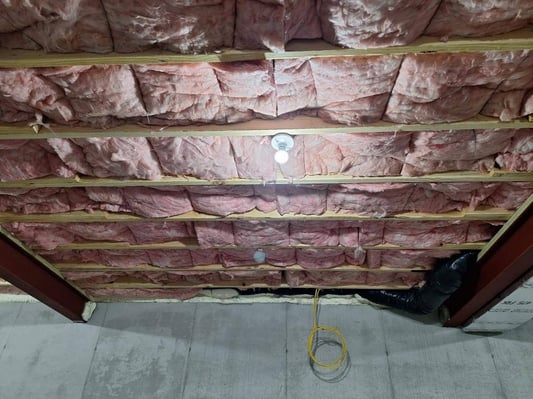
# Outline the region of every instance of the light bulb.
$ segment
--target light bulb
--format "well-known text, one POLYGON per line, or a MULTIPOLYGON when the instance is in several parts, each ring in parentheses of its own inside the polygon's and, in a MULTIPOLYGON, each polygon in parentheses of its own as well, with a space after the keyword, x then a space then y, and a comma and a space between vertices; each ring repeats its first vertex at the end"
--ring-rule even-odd
POLYGON ((258 263, 264 263, 266 259, 266 255, 264 251, 260 249, 258 250, 256 250, 253 257, 255 262, 258 263))
POLYGON ((276 151, 274 158, 277 163, 282 164, 286 164, 289 159, 289 155, 287 151, 283 150, 280 150, 276 151))

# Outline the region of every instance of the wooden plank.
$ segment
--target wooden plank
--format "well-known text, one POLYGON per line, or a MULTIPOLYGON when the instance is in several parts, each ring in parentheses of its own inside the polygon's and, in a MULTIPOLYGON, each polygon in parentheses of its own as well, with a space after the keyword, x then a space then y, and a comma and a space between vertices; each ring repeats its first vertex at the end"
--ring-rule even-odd
POLYGON ((90 222, 122 222, 167 221, 229 221, 252 220, 284 220, 288 221, 325 220, 338 220, 347 221, 351 220, 410 221, 464 220, 493 221, 506 221, 513 215, 513 211, 494 208, 457 211, 438 214, 410 212, 383 217, 372 216, 350 213, 338 213, 327 211, 320 215, 280 214, 276 211, 270 212, 262 212, 255 210, 240 214, 232 214, 225 217, 198 213, 194 211, 175 216, 160 218, 144 217, 122 213, 113 213, 102 211, 87 212, 79 211, 51 214, 20 214, 9 212, 0 212, 0 223, 16 222, 55 223, 90 222))
MULTIPOLYGON (((131 250, 143 250, 196 249, 208 249, 201 246, 193 239, 190 240, 176 241, 171 242, 140 244, 132 244, 120 242, 95 242, 73 243, 58 246, 54 249, 60 251, 67 250, 88 250, 93 249, 106 250, 110 249, 131 250)), ((363 246, 363 249, 391 250, 406 249, 445 250, 482 250, 485 246, 487 242, 474 242, 476 243, 446 244, 438 246, 402 246, 391 244, 381 244, 369 246, 363 246)), ((237 249, 252 248, 271 249, 294 248, 327 248, 354 249, 355 247, 314 245, 290 245, 282 246, 276 245, 256 246, 250 247, 233 245, 208 247, 210 249, 237 249)), ((34 248, 38 250, 43 248, 34 248)))
POLYGON ((231 281, 215 283, 195 284, 186 283, 180 284, 172 284, 138 283, 129 282, 125 283, 96 284, 90 285, 83 285, 83 289, 103 289, 107 288, 128 289, 166 289, 189 288, 228 288, 247 289, 260 288, 275 289, 280 288, 303 289, 315 288, 334 289, 390 289, 396 290, 413 288, 409 286, 398 284, 387 284, 371 286, 367 285, 328 285, 320 286, 306 284, 296 287, 290 287, 287 283, 282 283, 278 285, 271 285, 261 282, 242 282, 238 285, 238 281, 231 281))
POLYGON ((370 268, 363 266, 349 265, 349 264, 337 266, 333 268, 315 270, 296 265, 281 267, 266 264, 256 265, 227 267, 219 264, 183 267, 162 267, 151 265, 139 265, 135 267, 130 267, 110 266, 91 263, 59 263, 54 266, 62 272, 91 271, 99 272, 114 271, 125 271, 129 272, 144 271, 155 271, 159 272, 174 271, 186 271, 209 272, 226 271, 224 272, 241 271, 318 271, 322 272, 355 271, 360 271, 376 273, 387 272, 397 272, 426 271, 431 269, 424 266, 414 266, 407 268, 390 267, 384 266, 377 268, 370 268))
POLYGON ((294 135, 317 134, 362 133, 403 132, 457 130, 468 129, 508 129, 533 128, 533 121, 523 118, 508 122, 503 122, 496 118, 480 116, 464 121, 429 124, 399 124, 382 121, 358 126, 349 126, 326 122, 316 117, 302 116, 291 118, 280 118, 268 120, 255 119, 251 121, 232 124, 218 125, 209 124, 205 125, 174 126, 162 127, 147 127, 136 125, 124 125, 107 129, 94 129, 85 127, 54 126, 50 128, 42 128, 36 133, 33 128, 26 123, 0 124, 0 140, 27 139, 64 138, 117 137, 169 137, 192 136, 200 137, 211 136, 269 136, 284 132, 294 135))
POLYGON ((498 243, 501 238, 509 229, 515 222, 533 203, 533 195, 531 195, 513 214, 507 221, 498 231, 492 238, 483 248, 478 255, 478 261, 492 248, 498 243))
POLYGON ((221 62, 286 59, 308 57, 366 56, 373 55, 398 55, 414 53, 442 53, 465 52, 505 51, 533 49, 533 28, 529 26, 523 29, 508 33, 480 38, 452 38, 447 41, 443 41, 436 37, 423 36, 408 45, 378 48, 354 49, 336 47, 321 40, 294 40, 286 46, 286 51, 276 53, 264 50, 239 50, 226 48, 212 53, 202 54, 179 54, 157 50, 153 50, 136 53, 110 53, 106 54, 86 53, 47 53, 43 51, 0 49, 0 67, 16 68, 21 67, 52 67, 78 65, 154 64, 177 63, 221 62))
POLYGON ((458 172, 438 173, 421 176, 390 176, 356 177, 336 174, 317 176, 308 176, 298 179, 279 177, 274 180, 248 179, 235 178, 233 179, 213 180, 199 179, 191 177, 177 177, 165 176, 158 180, 150 180, 84 177, 65 178, 51 177, 27 180, 0 182, 0 188, 28 188, 32 189, 47 188, 100 187, 156 187, 212 185, 289 185, 293 184, 302 185, 372 183, 411 183, 430 182, 443 183, 466 182, 526 182, 533 181, 533 172, 515 172, 495 169, 488 173, 468 172, 458 172))

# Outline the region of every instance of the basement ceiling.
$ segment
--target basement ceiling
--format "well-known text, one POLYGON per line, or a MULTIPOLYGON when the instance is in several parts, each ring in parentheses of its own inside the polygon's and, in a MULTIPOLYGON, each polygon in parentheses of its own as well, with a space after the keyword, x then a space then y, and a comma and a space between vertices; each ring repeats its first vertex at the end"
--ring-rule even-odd
POLYGON ((280 1, 218 0, 196 2, 91 0, 0 2, 0 221, 3 233, 19 238, 35 256, 94 299, 188 298, 209 287, 261 288, 312 287, 405 289, 423 284, 426 275, 439 261, 463 250, 480 250, 533 192, 533 28, 533 2, 526 0, 478 3, 461 0, 386 2, 358 1, 351 4, 309 0, 280 1), (287 132, 295 139, 286 163, 277 163, 271 137, 287 132))

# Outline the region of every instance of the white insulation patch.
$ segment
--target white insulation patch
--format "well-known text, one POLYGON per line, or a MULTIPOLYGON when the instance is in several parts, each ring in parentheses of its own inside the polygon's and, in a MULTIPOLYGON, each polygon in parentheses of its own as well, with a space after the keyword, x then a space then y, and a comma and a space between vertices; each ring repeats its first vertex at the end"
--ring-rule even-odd
MULTIPOLYGON (((313 295, 299 295, 281 296, 273 294, 263 294, 227 297, 219 297, 218 293, 214 294, 209 292, 212 290, 203 290, 199 296, 187 300, 171 299, 151 299, 113 300, 104 300, 100 301, 109 303, 118 302, 145 303, 178 303, 182 302, 195 303, 209 303, 232 304, 276 303, 307 304, 313 304, 313 295)), ((325 295, 320 297, 320 305, 368 305, 382 309, 387 307, 375 304, 357 295, 325 295)))
MULTIPOLYGON (((273 294, 262 294, 241 296, 237 293, 232 296, 230 291, 237 291, 233 290, 203 290, 199 296, 187 300, 171 299, 151 299, 141 300, 139 299, 125 300, 114 299, 110 300, 102 300, 98 302, 112 303, 117 302, 126 303, 178 303, 182 302, 197 303, 243 304, 268 303, 313 304, 313 296, 309 295, 301 295, 281 296, 273 294)), ((320 297, 320 305, 370 305, 377 308, 382 309, 387 307, 375 304, 357 295, 325 295, 320 297)), ((39 301, 28 295, 0 294, 0 303, 11 303, 15 302, 30 303, 35 303, 39 301)), ((93 305, 96 306, 94 302, 87 302, 93 305)))
POLYGON ((25 303, 34 303, 38 302, 36 299, 28 295, 14 294, 0 294, 0 303, 18 303, 16 302, 25 303))

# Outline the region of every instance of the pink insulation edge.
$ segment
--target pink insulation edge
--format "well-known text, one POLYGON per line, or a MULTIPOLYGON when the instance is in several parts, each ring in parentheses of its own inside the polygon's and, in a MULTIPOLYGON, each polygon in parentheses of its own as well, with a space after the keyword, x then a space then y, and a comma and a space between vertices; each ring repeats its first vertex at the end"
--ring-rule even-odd
POLYGON ((110 212, 123 212, 146 217, 158 218, 185 214, 193 210, 200 213, 222 216, 244 213, 256 209, 262 212, 277 211, 282 214, 320 215, 327 211, 342 214, 354 213, 376 217, 383 217, 405 212, 419 212, 442 213, 467 209, 472 210, 488 207, 504 209, 517 209, 533 192, 533 182, 515 182, 511 183, 371 183, 332 185, 316 187, 302 186, 267 186, 269 195, 251 186, 228 186, 160 187, 156 188, 140 187, 108 188, 47 188, 30 190, 24 189, 1 189, 0 194, 0 211, 27 214, 47 214, 74 211, 89 211, 102 210, 110 212))
MULTIPOLYGON (((467 130, 432 132, 392 133, 363 133, 296 136, 295 147, 290 153, 289 162, 278 167, 274 160, 274 152, 268 137, 195 137, 157 138, 118 138, 3 140, 0 144, 0 181, 17 181, 49 176, 70 178, 75 176, 116 177, 156 180, 164 176, 189 176, 208 180, 241 178, 271 181, 276 179, 278 170, 286 178, 336 174, 347 176, 416 176, 440 172, 467 171, 487 172, 492 170, 533 171, 533 129, 494 129, 490 130, 467 130)), ((276 192, 272 187, 257 187, 256 193, 268 201, 269 197, 292 195, 291 187, 278 187, 276 192)), ((207 194, 225 194, 229 191, 250 192, 251 188, 206 188, 188 189, 193 196, 207 194)), ((177 187, 173 191, 185 191, 177 187)))
POLYGON ((464 0, 405 0, 401 2, 364 0, 341 2, 330 0, 206 0, 190 2, 167 0, 70 0, 59 3, 53 0, 27 0, 23 2, 0 2, 0 46, 9 48, 42 49, 53 52, 66 52, 85 51, 102 53, 111 52, 131 52, 157 48, 182 53, 196 53, 229 47, 283 51, 287 42, 293 39, 308 39, 321 38, 339 46, 356 48, 379 47, 408 44, 423 34, 436 36, 446 41, 451 36, 479 37, 503 33, 522 28, 533 19, 533 7, 529 0, 512 0, 485 2, 475 2, 464 0))
MULTIPOLYGON (((110 127, 126 123, 136 123, 144 125, 187 125, 199 123, 222 124, 300 114, 315 115, 327 121, 351 125, 358 125, 383 120, 398 123, 431 123, 461 121, 482 114, 508 120, 525 115, 530 111, 533 85, 533 53, 526 50, 509 52, 450 53, 318 58, 269 61, 265 60, 212 63, 193 63, 154 65, 111 65, 46 68, 0 69, 0 122, 36 121, 52 128, 54 124, 110 127), (435 75, 435 69, 443 72, 435 75)), ((176 151, 181 146, 195 148, 186 139, 154 138, 149 142, 158 151, 176 151)), ((107 139, 75 140, 66 148, 59 138, 55 145, 70 153, 105 145, 107 139)), ((221 153, 231 146, 241 147, 240 138, 228 143, 228 139, 204 138, 204 146, 215 146, 221 153)), ((147 139, 140 137, 135 145, 143 146, 147 139)), ((109 145, 119 145, 122 139, 111 139, 109 145)), ((246 168, 237 168, 242 174, 246 168)))

